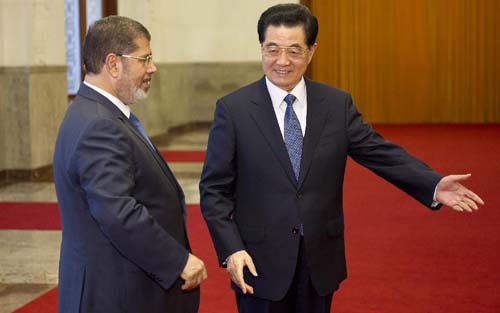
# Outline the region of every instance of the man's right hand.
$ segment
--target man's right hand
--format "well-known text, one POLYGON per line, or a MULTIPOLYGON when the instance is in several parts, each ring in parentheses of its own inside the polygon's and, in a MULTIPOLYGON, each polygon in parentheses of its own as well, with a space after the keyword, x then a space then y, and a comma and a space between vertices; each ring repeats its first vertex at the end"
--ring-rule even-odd
POLYGON ((200 285, 202 281, 207 278, 207 271, 203 262, 203 261, 190 253, 186 264, 183 270, 180 275, 180 276, 185 282, 180 289, 184 290, 190 290, 200 285))
POLYGON ((254 292, 253 287, 245 283, 243 273, 243 267, 247 266, 251 274, 256 277, 258 276, 257 272, 252 259, 248 253, 244 250, 241 250, 234 253, 228 257, 227 264, 227 270, 229 274, 232 281, 241 289, 244 294, 248 293, 253 294, 254 292))

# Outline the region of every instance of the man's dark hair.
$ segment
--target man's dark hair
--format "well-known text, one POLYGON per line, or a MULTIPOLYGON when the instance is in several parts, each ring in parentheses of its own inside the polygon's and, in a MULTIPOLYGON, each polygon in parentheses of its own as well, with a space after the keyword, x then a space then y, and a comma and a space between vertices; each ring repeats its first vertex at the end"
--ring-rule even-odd
POLYGON ((265 33, 269 25, 276 26, 280 26, 293 27, 302 25, 305 32, 306 42, 307 46, 310 47, 315 44, 318 31, 318 23, 316 18, 305 5, 298 4, 279 4, 269 8, 263 12, 259 19, 257 27, 258 28, 259 42, 262 44, 265 40, 265 33))
POLYGON ((89 28, 83 46, 83 60, 86 72, 89 73, 99 74, 106 57, 110 53, 127 54, 138 48, 134 41, 139 38, 144 38, 150 41, 151 37, 147 29, 140 23, 127 17, 119 16, 108 16, 93 23, 89 28))

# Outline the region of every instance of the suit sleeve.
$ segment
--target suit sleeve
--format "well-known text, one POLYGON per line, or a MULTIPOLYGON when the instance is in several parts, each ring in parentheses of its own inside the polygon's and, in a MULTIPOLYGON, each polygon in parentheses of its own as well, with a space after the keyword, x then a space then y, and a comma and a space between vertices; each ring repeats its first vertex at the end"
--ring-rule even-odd
POLYGON ((141 268, 150 276, 167 289, 177 280, 187 261, 188 251, 163 229, 149 213, 147 208, 135 200, 132 193, 135 186, 134 174, 137 164, 142 160, 133 160, 129 139, 115 121, 104 119, 95 121, 89 126, 82 136, 74 155, 74 160, 81 187, 88 202, 90 213, 104 234, 118 251, 126 258, 141 268))
POLYGON ((234 192, 237 175, 236 170, 236 137, 234 128, 229 115, 222 101, 218 101, 216 106, 214 119, 209 137, 206 156, 202 173, 200 184, 200 202, 203 215, 206 221, 213 240, 220 264, 224 262, 228 256, 237 251, 245 249, 237 226, 232 217, 235 209, 234 192))
MULTIPOLYGON (((426 206, 431 207, 433 199, 435 188, 443 176, 433 170, 422 161, 412 156, 401 147, 386 140, 375 131, 370 125, 363 122, 361 114, 357 110, 350 96, 346 100, 346 110, 347 136, 349 143, 349 154, 355 161, 368 168, 376 174, 399 188, 426 206)), ((431 208, 437 210, 440 206, 431 208)))

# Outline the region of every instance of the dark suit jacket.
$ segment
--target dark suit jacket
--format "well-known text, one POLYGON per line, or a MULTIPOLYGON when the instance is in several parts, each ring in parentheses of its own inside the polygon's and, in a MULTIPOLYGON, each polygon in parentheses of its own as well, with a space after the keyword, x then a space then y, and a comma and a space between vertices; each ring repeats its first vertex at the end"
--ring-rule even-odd
POLYGON ((264 78, 220 99, 216 106, 214 122, 210 133, 206 157, 200 185, 202 211, 209 228, 220 263, 234 252, 245 248, 252 257, 259 275, 256 279, 246 271, 245 280, 254 287, 255 296, 276 301, 284 297, 291 283, 295 270, 299 245, 300 233, 296 231, 303 224, 306 255, 313 284, 320 294, 324 295, 337 289, 341 281, 346 278, 346 266, 344 246, 344 226, 342 192, 347 155, 428 206, 432 204, 434 189, 441 177, 422 162, 409 155, 400 147, 385 140, 363 121, 352 102, 351 96, 343 91, 306 79, 307 95, 307 120, 299 180, 295 182, 293 171, 265 82, 264 78))
POLYGON ((115 105, 94 90, 82 84, 77 96, 68 109, 59 131, 54 156, 54 176, 62 222, 62 239, 59 274, 59 312, 170 312, 174 310, 172 303, 178 303, 179 312, 189 312, 183 309, 183 301, 187 301, 189 306, 198 305, 199 289, 189 293, 180 291, 181 280, 179 276, 187 261, 189 248, 183 213, 185 209, 183 192, 164 160, 149 144, 115 105))

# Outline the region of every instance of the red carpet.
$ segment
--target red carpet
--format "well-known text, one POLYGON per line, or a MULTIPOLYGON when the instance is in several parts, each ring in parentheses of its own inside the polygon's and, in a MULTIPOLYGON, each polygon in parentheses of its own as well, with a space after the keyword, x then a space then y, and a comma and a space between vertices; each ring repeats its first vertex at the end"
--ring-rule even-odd
POLYGON ((500 312, 500 272, 498 266, 500 259, 500 140, 500 125, 480 126, 385 126, 375 127, 387 138, 400 144, 442 173, 472 173, 472 177, 466 184, 480 195, 487 204, 474 214, 460 214, 445 208, 437 212, 431 212, 395 188, 353 162, 349 163, 345 187, 345 215, 347 256, 349 277, 334 298, 332 312, 339 313, 423 313, 434 313, 451 312, 455 313, 500 312))
POLYGON ((21 308, 13 312, 18 313, 57 313, 57 288, 54 288, 36 299, 25 305, 21 308))
MULTIPOLYGON (((437 212, 431 212, 404 194, 353 162, 349 162, 345 185, 345 212, 347 253, 349 276, 334 297, 332 312, 339 313, 479 313, 500 313, 500 271, 498 267, 500 259, 500 144, 497 138, 500 134, 500 125, 434 126, 380 126, 376 127, 386 138, 399 143, 439 171, 446 174, 471 172, 473 176, 466 184, 486 201, 486 205, 473 214, 455 212, 445 208, 437 212)), ((209 278, 202 286, 201 313, 235 312, 235 304, 225 271, 218 268, 211 241, 197 205, 190 205, 188 209, 188 227, 194 253, 202 258, 208 266, 209 278)), ((53 290, 16 311, 24 313, 43 312, 56 312, 56 291, 53 290)), ((15 219, 31 220, 38 204, 29 204, 30 208, 25 215, 19 210, 15 219)), ((0 228, 5 225, 5 204, 0 204, 0 228)), ((48 209, 47 220, 57 219, 57 211, 48 209)))
POLYGON ((38 203, 24 202, 0 202, 0 229, 15 229, 38 230, 54 230, 61 229, 61 225, 60 221, 58 208, 56 203, 44 203, 36 202, 38 203))
MULTIPOLYGON (((213 246, 209 238, 208 230, 201 215, 199 205, 188 205, 188 224, 189 236, 194 254, 203 259, 208 269, 209 278, 203 285, 201 296, 201 304, 200 312, 235 312, 229 309, 235 307, 235 303, 232 291, 230 290, 229 283, 224 269, 219 268, 213 246), (219 310, 215 308, 228 308, 228 310, 219 310)), ((53 313, 57 312, 57 287, 19 309, 14 312, 18 313, 53 313)), ((48 212, 52 219, 59 219, 56 203, 51 205, 57 210, 48 212)), ((0 203, 0 210, 2 210, 3 203, 0 203)), ((39 203, 32 203, 35 208, 39 203)), ((23 217, 26 219, 28 214, 23 217)))
POLYGON ((168 162, 203 162, 205 158, 205 151, 169 151, 163 150, 161 151, 160 151, 162 155, 167 161, 168 162))

